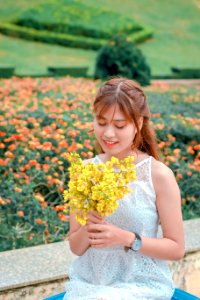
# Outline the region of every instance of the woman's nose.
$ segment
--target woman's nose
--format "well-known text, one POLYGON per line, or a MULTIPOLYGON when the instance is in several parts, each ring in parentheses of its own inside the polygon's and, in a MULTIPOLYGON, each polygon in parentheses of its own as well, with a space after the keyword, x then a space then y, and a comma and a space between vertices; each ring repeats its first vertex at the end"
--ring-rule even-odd
POLYGON ((110 138, 115 136, 115 132, 113 127, 111 126, 106 126, 104 133, 104 136, 108 138, 110 138))

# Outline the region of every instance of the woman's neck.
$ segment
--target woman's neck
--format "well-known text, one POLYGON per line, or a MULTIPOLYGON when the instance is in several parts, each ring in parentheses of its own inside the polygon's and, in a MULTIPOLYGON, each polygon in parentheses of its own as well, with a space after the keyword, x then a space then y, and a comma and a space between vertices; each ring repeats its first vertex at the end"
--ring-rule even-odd
POLYGON ((120 160, 126 158, 124 157, 133 156, 134 158, 134 163, 137 163, 149 156, 148 154, 139 150, 130 150, 132 151, 128 152, 125 154, 120 153, 120 154, 115 156, 116 155, 110 155, 107 153, 103 153, 99 155, 102 161, 105 163, 105 162, 110 160, 112 156, 113 156, 117 157, 120 160))

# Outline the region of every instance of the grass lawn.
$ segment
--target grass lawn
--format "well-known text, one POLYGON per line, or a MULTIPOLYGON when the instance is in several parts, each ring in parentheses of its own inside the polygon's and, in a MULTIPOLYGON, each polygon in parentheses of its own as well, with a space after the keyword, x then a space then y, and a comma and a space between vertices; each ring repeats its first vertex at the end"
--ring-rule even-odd
MULTIPOLYGON (((154 38, 140 45, 150 65, 154 75, 170 74, 170 69, 172 66, 188 68, 200 68, 200 59, 199 55, 200 41, 198 37, 200 33, 199 12, 200 6, 196 0, 189 1, 185 0, 168 1, 142 0, 138 1, 124 0, 123 3, 119 0, 100 0, 94 4, 93 0, 84 0, 87 4, 103 6, 119 12, 135 19, 145 25, 150 26, 154 29, 154 38)), ((0 35, 0 65, 15 65, 18 74, 37 74, 46 72, 46 68, 50 63, 56 65, 89 65, 91 75, 93 71, 96 53, 92 51, 68 48, 64 47, 31 42, 10 38, 0 35)), ((7 0, 6 2, 1 1, 0 6, 0 20, 8 21, 13 20, 24 10, 30 7, 30 2, 23 0, 7 0)), ((33 0, 34 4, 45 2, 44 0, 33 0)))

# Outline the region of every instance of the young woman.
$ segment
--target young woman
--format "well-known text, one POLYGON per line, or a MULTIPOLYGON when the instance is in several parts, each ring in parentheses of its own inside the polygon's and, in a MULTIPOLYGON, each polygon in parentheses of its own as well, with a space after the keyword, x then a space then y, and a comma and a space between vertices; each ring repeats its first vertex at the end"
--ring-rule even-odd
POLYGON ((85 162, 99 163, 108 161, 113 156, 121 159, 131 155, 135 159, 137 179, 129 184, 132 191, 120 201, 118 209, 110 216, 103 218, 95 211, 89 212, 87 224, 83 226, 76 222, 74 212, 70 216, 70 224, 69 241, 72 252, 79 256, 71 266, 69 272, 70 279, 66 284, 66 300, 168 300, 172 298, 174 291, 174 287, 166 260, 180 260, 184 255, 184 236, 181 209, 180 192, 172 171, 159 160, 154 134, 149 122, 150 112, 144 92, 136 82, 122 78, 116 78, 108 81, 99 89, 94 104, 94 130, 100 154, 85 162), (158 239, 157 234, 159 222, 162 228, 162 237, 158 239))

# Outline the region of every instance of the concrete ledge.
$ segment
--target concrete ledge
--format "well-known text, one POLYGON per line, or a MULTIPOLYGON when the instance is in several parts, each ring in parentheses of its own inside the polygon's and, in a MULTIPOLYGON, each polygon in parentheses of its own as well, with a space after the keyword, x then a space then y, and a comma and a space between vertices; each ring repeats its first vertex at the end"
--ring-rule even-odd
MULTIPOLYGON (((9 251, 1 252, 0 255, 0 299, 26 299, 26 297, 16 297, 16 292, 21 293, 23 288, 27 291, 24 295, 30 294, 27 299, 32 299, 36 300, 36 295, 31 298, 30 293, 32 294, 33 287, 43 286, 51 285, 51 291, 55 289, 56 285, 60 287, 54 293, 64 290, 64 281, 68 279, 67 271, 68 265, 77 257, 71 253, 68 241, 56 243, 9 251), (15 289, 15 296, 9 298, 8 294, 14 293, 15 289), (63 284, 63 288, 58 284, 59 282, 63 284)), ((200 236, 199 232, 200 224, 200 218, 194 220, 184 221, 186 248, 186 256, 179 262, 170 262, 170 266, 172 269, 177 287, 186 289, 190 292, 200 296, 200 283, 199 286, 199 294, 197 294, 196 290, 190 290, 183 278, 189 273, 191 282, 195 275, 196 282, 200 282, 200 236), (191 275, 192 270, 191 261, 195 267, 195 271, 193 275, 191 275)), ((52 294, 44 291, 44 296, 52 294)))
POLYGON ((21 249, 2 252, 0 254, 0 291, 32 285, 41 283, 46 282, 58 280, 63 278, 67 278, 67 267, 72 261, 75 257, 71 252, 69 248, 69 244, 66 240, 66 242, 61 242, 44 245, 21 249))

